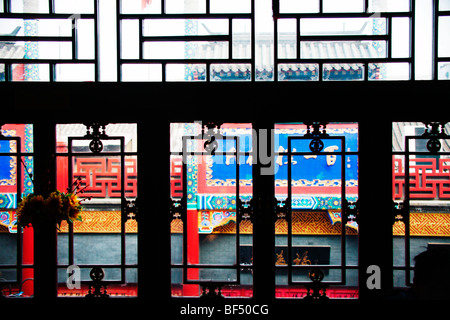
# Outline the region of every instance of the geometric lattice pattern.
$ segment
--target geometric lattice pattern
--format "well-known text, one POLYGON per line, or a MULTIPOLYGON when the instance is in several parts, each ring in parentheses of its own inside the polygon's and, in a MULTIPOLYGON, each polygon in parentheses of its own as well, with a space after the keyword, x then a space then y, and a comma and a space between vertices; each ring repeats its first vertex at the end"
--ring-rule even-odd
MULTIPOLYGON (((120 233, 121 227, 121 211, 82 211, 81 213, 83 222, 78 221, 74 221, 74 233, 120 233)), ((128 220, 125 225, 126 231, 128 233, 137 233, 137 224, 136 220, 128 220)), ((68 227, 67 222, 63 221, 60 228, 60 232, 68 232, 68 227)))
MULTIPOLYGON (((294 212, 292 216, 292 233, 296 235, 341 235, 341 224, 339 223, 331 224, 329 216, 327 212, 319 211, 321 212, 294 212)), ((278 220, 275 225, 276 229, 276 234, 288 234, 288 223, 282 220, 278 220)), ((346 234, 352 234, 356 235, 357 231, 352 228, 346 228, 346 234)))
MULTIPOLYGON (((322 211, 316 212, 294 212, 292 222, 293 234, 298 235, 341 235, 341 228, 340 223, 332 224, 328 214, 322 211)), ((232 234, 236 233, 236 225, 234 221, 230 221, 229 223, 214 228, 212 233, 219 234, 217 233, 232 234)), ((284 220, 277 220, 275 223, 275 234, 288 234, 287 224, 284 220)), ((251 222, 243 220, 240 225, 240 234, 251 234, 253 230, 253 226, 251 222)), ((173 220, 171 226, 171 233, 182 233, 182 222, 179 220, 173 220)), ((357 234, 356 230, 352 228, 347 228, 346 231, 347 235, 357 234)))
MULTIPOLYGON (((340 235, 341 231, 340 223, 331 224, 328 214, 325 212, 300 212, 293 214, 293 234, 298 235, 340 235)), ((83 222, 74 221, 74 233, 119 233, 121 215, 120 211, 82 211, 83 222)), ((442 213, 411 213, 410 218, 410 230, 411 236, 450 236, 450 214, 442 213)), ((232 222, 214 229, 213 233, 235 233, 235 224, 232 220, 232 222)), ((275 223, 275 234, 287 234, 287 223, 283 220, 277 220, 275 223)), ((252 223, 248 221, 242 221, 240 225, 240 234, 251 234, 253 229, 252 223)), ((400 236, 404 235, 404 224, 401 222, 396 222, 393 226, 393 235, 400 236)), ((182 233, 182 220, 173 220, 171 224, 171 233, 182 233)), ((126 232, 133 233, 137 232, 137 224, 136 220, 129 220, 126 224, 126 232)), ((63 222, 61 225, 60 232, 68 232, 67 223, 63 222)), ((356 230, 352 228, 346 228, 347 235, 357 234, 356 230)))
MULTIPOLYGON (((442 213, 410 213, 410 232, 411 236, 450 236, 450 214, 442 213)), ((397 236, 402 236, 405 232, 404 224, 401 222, 396 222, 393 227, 393 234, 397 236)))
MULTIPOLYGON (((431 158, 416 158, 410 160, 410 199, 450 199, 450 190, 449 186, 450 178, 448 159, 444 158, 439 159, 431 158)), ((394 159, 393 164, 393 195, 394 199, 401 199, 404 197, 405 179, 405 166, 402 159, 394 159)))
MULTIPOLYGON (((74 172, 73 173, 74 179, 81 177, 83 187, 86 183, 87 187, 83 193, 83 197, 94 197, 98 198, 113 197, 121 197, 121 165, 120 158, 107 158, 103 157, 95 158, 91 157, 87 158, 77 157, 75 160, 74 172)), ((125 193, 127 197, 137 197, 137 166, 136 159, 126 159, 124 166, 125 174, 124 173, 125 183, 125 193)))

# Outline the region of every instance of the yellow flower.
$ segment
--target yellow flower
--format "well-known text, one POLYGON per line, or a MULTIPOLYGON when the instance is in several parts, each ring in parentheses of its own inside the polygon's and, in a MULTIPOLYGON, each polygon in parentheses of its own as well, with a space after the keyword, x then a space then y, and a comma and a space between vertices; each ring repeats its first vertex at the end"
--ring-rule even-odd
POLYGON ((70 206, 73 207, 78 207, 79 205, 79 201, 76 194, 68 194, 67 197, 69 201, 70 206))
POLYGON ((49 196, 45 201, 44 203, 46 207, 50 210, 55 212, 60 210, 63 205, 61 197, 59 193, 60 192, 52 192, 49 196))
POLYGON ((18 225, 25 227, 26 226, 33 225, 41 220, 55 221, 59 227, 63 220, 70 222, 74 220, 82 221, 80 213, 82 208, 76 194, 69 193, 65 194, 58 191, 54 191, 45 199, 39 195, 30 194, 23 199, 19 204, 16 212, 18 225))
POLYGON ((41 195, 28 194, 19 204, 16 212, 18 224, 23 227, 27 226, 33 222, 36 218, 35 216, 37 212, 42 212, 44 207, 44 199, 41 195))
POLYGON ((70 193, 65 195, 64 202, 64 208, 67 214, 67 218, 70 220, 81 220, 81 216, 80 218, 79 213, 81 210, 80 202, 78 199, 77 195, 72 193, 70 193))

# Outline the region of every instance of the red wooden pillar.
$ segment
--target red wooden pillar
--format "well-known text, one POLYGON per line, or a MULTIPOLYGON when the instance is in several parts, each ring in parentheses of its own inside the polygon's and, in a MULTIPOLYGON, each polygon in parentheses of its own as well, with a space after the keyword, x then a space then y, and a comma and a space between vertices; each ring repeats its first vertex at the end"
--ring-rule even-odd
MULTIPOLYGON (((25 265, 32 265, 34 262, 34 231, 32 227, 24 228, 22 238, 23 243, 22 256, 22 263, 25 265)), ((22 271, 22 280, 23 284, 22 289, 24 296, 32 296, 34 293, 34 268, 23 268, 22 271)))
POLYGON ((22 81, 26 78, 24 77, 25 71, 24 72, 25 65, 23 64, 18 64, 20 65, 16 65, 12 72, 12 80, 15 81, 22 81))
MULTIPOLYGON (((66 157, 57 157, 56 160, 56 167, 57 171, 56 182, 56 189, 61 192, 65 192, 69 185, 68 176, 68 158, 66 157)), ((58 151, 62 150, 67 152, 67 146, 63 146, 58 145, 57 149, 58 151)))
MULTIPOLYGON (((199 245, 198 222, 198 210, 187 210, 187 252, 183 253, 188 255, 187 260, 188 264, 199 264, 199 245)), ((183 296, 199 296, 199 285, 185 284, 183 287, 183 296)), ((199 270, 196 268, 191 268, 187 270, 187 275, 189 280, 199 280, 199 270)))

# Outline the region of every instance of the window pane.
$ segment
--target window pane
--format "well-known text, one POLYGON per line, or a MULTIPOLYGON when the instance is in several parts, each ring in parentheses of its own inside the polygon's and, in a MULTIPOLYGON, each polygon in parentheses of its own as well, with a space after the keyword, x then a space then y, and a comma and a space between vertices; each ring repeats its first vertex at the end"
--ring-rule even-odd
MULTIPOLYGON (((46 41, 32 42, 27 42, 19 41, 15 42, 15 46, 20 46, 24 48, 27 59, 71 59, 72 55, 71 42, 50 42, 46 41)), ((9 46, 9 42, 1 41, 0 46, 9 46)), ((7 59, 23 58, 23 54, 21 57, 11 56, 4 57, 7 59)))
POLYGON ((345 64, 341 65, 335 64, 323 64, 323 80, 330 81, 344 81, 353 80, 351 81, 360 80, 364 80, 364 70, 365 68, 363 64, 345 64))
POLYGON ((280 81, 286 80, 285 81, 319 81, 319 64, 297 64, 291 63, 293 64, 279 64, 278 68, 279 76, 280 81))
POLYGON ((122 81, 162 81, 162 66, 159 64, 122 64, 122 81))
POLYGON ((296 39, 297 33, 296 28, 297 24, 295 19, 280 19, 278 22, 278 58, 291 58, 296 59, 296 50, 297 46, 296 39))
POLYGON ((356 269, 358 262, 358 224, 350 220, 342 231, 342 194, 345 189, 345 198, 352 203, 358 200, 358 125, 354 123, 327 123, 326 131, 330 139, 322 138, 324 154, 310 152, 311 140, 303 136, 308 132, 305 124, 275 124, 275 159, 276 163, 275 174, 275 192, 277 203, 277 220, 275 224, 275 233, 276 297, 305 297, 306 291, 305 284, 310 283, 309 273, 315 265, 324 272, 324 282, 334 282, 339 284, 341 290, 335 290, 332 284, 326 291, 328 296, 333 298, 358 296, 358 273, 356 269), (344 261, 341 254, 344 239, 346 254, 344 261), (291 208, 292 216, 290 221, 285 208, 291 208), (290 162, 288 158, 289 143, 292 152, 290 162), (289 191, 289 176, 291 180, 291 190, 289 191), (340 151, 351 152, 344 155, 340 151), (342 146, 343 139, 336 137, 346 137, 342 146), (289 200, 289 192, 291 192, 291 200, 289 200))
POLYGON ((415 76, 416 80, 431 80, 433 76, 433 56, 436 54, 433 54, 434 49, 433 44, 433 4, 431 0, 416 0, 415 21, 416 26, 415 39, 415 76))
POLYGON ((199 42, 201 41, 171 42, 161 42, 156 41, 152 42, 146 42, 144 45, 144 58, 147 59, 228 59, 228 42, 223 42, 219 41, 213 42, 205 41, 199 42))
POLYGON ((401 58, 410 57, 410 18, 392 18, 392 58, 401 58))
POLYGON ((250 13, 251 11, 251 1, 249 0, 233 0, 227 1, 215 0, 211 0, 211 12, 214 13, 250 13))
POLYGON ((206 64, 167 64, 166 67, 166 81, 206 81, 206 64))
POLYGON ((0 269, 3 295, 7 297, 15 297, 19 296, 28 297, 34 295, 34 267, 27 267, 34 264, 33 227, 29 226, 22 228, 17 225, 17 207, 22 199, 33 192, 34 188, 31 178, 33 174, 33 126, 29 124, 5 124, 1 126, 0 152, 5 155, 0 156, 0 246, 2 250, 0 257, 0 269), (23 152, 23 157, 17 157, 17 152, 23 152), (21 146, 19 151, 18 146, 19 141, 21 146))
POLYGON ((165 6, 166 4, 166 13, 205 13, 206 11, 206 0, 194 0, 190 1, 185 4, 185 0, 169 0, 171 1, 166 1, 165 6))
POLYGON ((54 12, 57 13, 74 13, 78 14, 85 13, 94 13, 94 0, 80 0, 76 1, 66 0, 54 0, 54 12))
POLYGON ((310 19, 306 18, 300 20, 300 27, 301 35, 363 35, 386 34, 386 24, 387 22, 385 18, 322 18, 310 19), (373 25, 377 25, 378 27, 374 29, 373 25))
POLYGON ((439 27, 438 32, 439 36, 438 41, 438 56, 441 57, 450 57, 450 42, 447 37, 444 36, 449 33, 448 32, 450 29, 450 16, 446 16, 442 17, 439 17, 439 27))
POLYGON ((12 0, 11 3, 11 12, 22 13, 49 13, 48 1, 46 0, 31 0, 27 1, 19 0, 12 0))
POLYGON ((12 81, 49 81, 49 64, 11 64, 12 74, 12 81))
POLYGON ((224 19, 150 19, 144 20, 143 29, 143 36, 172 36, 195 35, 223 35, 228 34, 228 20, 224 19), (186 30, 195 26, 196 30, 195 34, 191 34, 186 30))
POLYGON ((82 203, 81 221, 75 220, 70 224, 63 222, 58 233, 58 283, 58 295, 86 296, 87 292, 87 284, 90 280, 89 274, 93 264, 104 268, 105 280, 114 282, 108 286, 108 293, 112 295, 136 296, 137 284, 137 224, 135 214, 124 211, 127 206, 126 201, 134 201, 137 196, 137 156, 133 154, 137 149, 137 128, 135 124, 107 124, 102 139, 102 150, 96 153, 92 151, 92 137, 85 137, 86 131, 92 130, 81 124, 71 124, 57 125, 57 187, 59 191, 74 190, 82 203), (81 268, 82 289, 74 289, 67 286, 67 268, 70 264, 81 268), (66 153, 71 149, 71 157, 66 153))
POLYGON ((127 14, 138 13, 151 13, 156 14, 161 13, 161 0, 144 1, 140 0, 128 0, 124 1, 120 1, 120 9, 121 13, 127 14))
POLYGON ((439 80, 449 80, 450 78, 450 62, 441 62, 439 63, 438 64, 438 74, 439 80))
POLYGON ((374 63, 369 65, 369 80, 410 80, 410 72, 411 67, 409 63, 374 63))
POLYGON ((211 64, 211 81, 251 81, 251 65, 247 64, 211 64))
POLYGON ((443 134, 439 140, 440 148, 436 153, 429 151, 431 137, 426 135, 430 128, 419 122, 393 122, 392 127, 392 144, 393 156, 392 160, 393 184, 393 201, 398 204, 397 217, 393 230, 394 240, 394 285, 400 287, 408 287, 413 282, 415 258, 418 254, 430 248, 448 246, 450 245, 450 239, 447 228, 449 218, 448 209, 448 201, 450 194, 448 189, 450 177, 447 167, 450 163, 450 156, 446 153, 450 151, 450 141, 446 137, 450 128, 448 124, 438 129, 443 134), (410 224, 406 225, 402 218, 408 215, 410 224), (408 136, 409 153, 405 153, 408 136), (409 191, 407 187, 407 174, 409 178, 409 191), (409 207, 409 212, 400 209, 409 207), (407 163, 409 167, 409 174, 407 170, 407 163))
MULTIPOLYGON (((36 28, 34 36, 71 36, 72 21, 69 19, 39 19, 39 28, 36 28)), ((30 23, 30 20, 18 19, 12 18, 14 19, 0 19, 0 34, 9 34, 12 32, 17 32, 15 35, 19 36, 30 35, 29 33, 30 27, 28 27, 28 23, 30 23)))
POLYGON ((92 64, 57 64, 55 67, 56 72, 55 73, 55 81, 89 81, 91 82, 95 80, 95 66, 92 64))
POLYGON ((319 1, 321 0, 280 0, 280 12, 283 13, 312 13, 319 12, 319 1))
POLYGON ((245 208, 252 195, 252 177, 251 142, 252 132, 250 124, 222 124, 219 131, 225 139, 217 138, 218 148, 214 155, 189 154, 193 152, 203 152, 203 146, 207 139, 198 139, 186 138, 187 154, 183 165, 182 146, 183 137, 194 137, 201 133, 201 123, 172 123, 170 127, 171 137, 171 174, 170 178, 173 220, 172 219, 171 228, 172 296, 198 296, 202 293, 199 284, 212 281, 224 282, 220 292, 225 296, 250 297, 252 292, 252 223, 244 219, 239 224, 239 237, 237 231, 237 184, 239 184, 239 196, 245 208), (239 179, 236 175, 236 149, 244 153, 239 156, 239 179), (180 206, 184 191, 186 194, 187 210, 182 210, 180 206), (236 145, 236 140, 232 137, 239 137, 239 146, 236 145), (186 269, 185 262, 192 267, 186 269), (182 181, 186 173, 186 183, 182 181), (240 267, 236 267, 235 263, 240 263, 240 267))
POLYGON ((406 12, 410 10, 410 1, 408 0, 384 1, 386 0, 369 0, 369 12, 406 12))
POLYGON ((121 47, 120 56, 124 59, 139 59, 139 24, 138 20, 121 20, 121 35, 122 33, 121 42, 121 47))
POLYGON ((440 0, 439 3, 439 10, 441 11, 450 10, 450 1, 448 0, 440 0))
POLYGON ((319 41, 315 42, 309 41, 302 41, 300 44, 301 53, 302 57, 307 58, 317 59, 340 58, 346 59, 365 58, 369 57, 376 58, 386 58, 387 55, 386 50, 386 41, 333 41, 335 42, 319 41))
POLYGON ((232 55, 234 59, 252 59, 251 40, 251 20, 247 19, 233 19, 232 22, 233 32, 232 36, 233 42, 232 40, 233 50, 232 55))
POLYGON ((363 12, 364 10, 364 0, 337 0, 339 1, 333 0, 323 0, 323 7, 324 7, 323 11, 326 12, 363 12))

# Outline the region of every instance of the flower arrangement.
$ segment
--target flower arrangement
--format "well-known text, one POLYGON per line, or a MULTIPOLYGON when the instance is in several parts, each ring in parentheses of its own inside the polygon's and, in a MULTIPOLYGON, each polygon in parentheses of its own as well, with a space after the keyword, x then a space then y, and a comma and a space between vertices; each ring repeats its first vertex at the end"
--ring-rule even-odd
POLYGON ((18 225, 23 227, 32 226, 36 227, 41 222, 46 221, 50 223, 56 223, 59 228, 63 220, 71 223, 76 220, 78 221, 82 221, 82 217, 80 213, 82 210, 81 202, 84 200, 79 200, 77 194, 82 193, 86 187, 80 190, 81 178, 77 178, 71 187, 67 189, 67 193, 63 193, 59 191, 54 191, 46 198, 40 195, 30 194, 25 197, 19 204, 16 212, 18 225))

